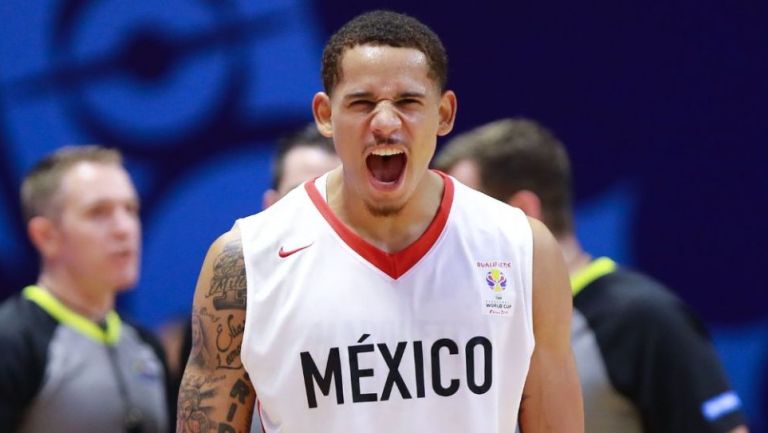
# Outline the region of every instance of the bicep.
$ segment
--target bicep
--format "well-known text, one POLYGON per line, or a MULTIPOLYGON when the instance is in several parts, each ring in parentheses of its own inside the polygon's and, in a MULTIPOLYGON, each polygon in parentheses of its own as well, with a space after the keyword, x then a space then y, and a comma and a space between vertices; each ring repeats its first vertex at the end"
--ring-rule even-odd
POLYGON ((217 240, 212 246, 207 255, 197 283, 191 320, 192 336, 192 345, 179 392, 177 423, 177 432, 206 431, 231 432, 248 431, 255 400, 255 393, 241 362, 240 353, 245 321, 245 271, 239 235, 230 232, 217 240))
POLYGON ((520 426, 523 433, 540 432, 583 432, 583 413, 580 388, 570 343, 570 325, 572 309, 571 291, 566 268, 557 243, 545 227, 537 221, 532 220, 531 224, 534 235, 533 260, 533 322, 535 346, 523 394, 520 411, 520 426))

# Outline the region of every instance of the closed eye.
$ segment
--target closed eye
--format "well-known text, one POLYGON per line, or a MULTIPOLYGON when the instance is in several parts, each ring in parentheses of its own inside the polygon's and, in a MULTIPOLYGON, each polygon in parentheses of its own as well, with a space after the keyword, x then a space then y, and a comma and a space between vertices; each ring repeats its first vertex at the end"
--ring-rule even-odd
POLYGON ((104 202, 99 202, 93 206, 88 209, 88 215, 93 218, 101 219, 109 217, 112 211, 113 207, 111 204, 104 202))
POLYGON ((404 99, 398 100, 397 104, 402 107, 413 107, 422 105, 422 104, 421 100, 413 98, 406 98, 404 99))
POLYGON ((368 100, 352 100, 348 105, 350 108, 360 110, 368 110, 373 108, 374 104, 372 101, 368 100))
POLYGON ((138 216, 140 212, 140 206, 138 202, 132 201, 130 201, 125 204, 125 207, 126 211, 135 216, 138 216))

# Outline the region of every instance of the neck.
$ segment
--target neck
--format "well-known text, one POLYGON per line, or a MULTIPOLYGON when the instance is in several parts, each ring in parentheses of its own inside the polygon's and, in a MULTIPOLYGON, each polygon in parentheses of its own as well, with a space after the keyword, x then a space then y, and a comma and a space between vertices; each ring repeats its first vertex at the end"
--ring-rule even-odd
POLYGON ((558 237, 557 240, 563 255, 569 274, 572 275, 587 266, 593 258, 583 250, 578 240, 572 233, 568 233, 568 234, 558 237))
POLYGON ((62 277, 52 272, 43 271, 39 277, 37 285, 44 288, 63 304, 73 311, 95 322, 101 321, 106 317, 107 313, 113 309, 115 296, 113 292, 75 283, 71 279, 62 277))
POLYGON ((405 249, 419 238, 426 230, 434 218, 441 202, 444 188, 443 179, 436 173, 429 171, 425 173, 420 183, 406 204, 397 213, 385 216, 373 215, 366 205, 344 181, 342 169, 337 169, 330 173, 327 182, 327 201, 334 214, 359 236, 371 244, 384 251, 394 253, 405 249))

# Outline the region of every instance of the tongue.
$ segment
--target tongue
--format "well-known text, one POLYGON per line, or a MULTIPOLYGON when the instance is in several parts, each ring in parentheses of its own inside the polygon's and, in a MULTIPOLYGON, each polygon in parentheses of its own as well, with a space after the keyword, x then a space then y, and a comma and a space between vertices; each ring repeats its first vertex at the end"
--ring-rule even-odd
POLYGON ((381 182, 391 183, 397 181, 401 175, 404 169, 406 160, 405 158, 405 154, 401 153, 400 154, 389 156, 384 156, 370 155, 367 159, 367 166, 375 179, 381 182))

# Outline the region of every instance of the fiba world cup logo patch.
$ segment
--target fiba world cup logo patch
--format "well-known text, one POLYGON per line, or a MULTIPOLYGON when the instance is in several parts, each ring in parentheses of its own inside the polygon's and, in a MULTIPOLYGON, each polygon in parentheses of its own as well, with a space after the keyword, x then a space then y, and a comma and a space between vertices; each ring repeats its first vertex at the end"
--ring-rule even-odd
POLYGON ((514 281, 515 281, 514 269, 510 261, 500 260, 492 260, 490 261, 477 261, 476 265, 481 274, 484 278, 484 287, 482 291, 482 310, 484 314, 495 316, 511 316, 516 293, 514 281), (512 276, 512 281, 508 280, 508 276, 512 276))
POLYGON ((486 282, 491 290, 495 292, 501 292, 505 290, 507 283, 506 277, 502 271, 497 268, 493 268, 487 273, 486 278, 486 282))

